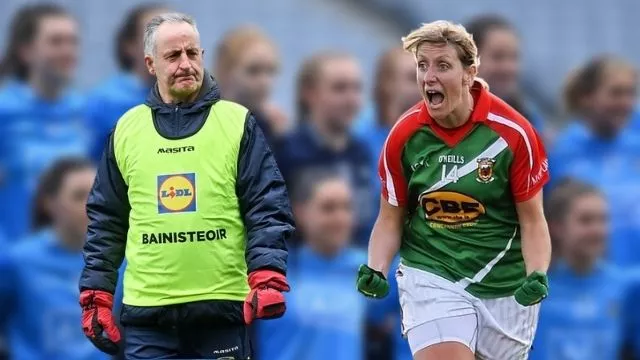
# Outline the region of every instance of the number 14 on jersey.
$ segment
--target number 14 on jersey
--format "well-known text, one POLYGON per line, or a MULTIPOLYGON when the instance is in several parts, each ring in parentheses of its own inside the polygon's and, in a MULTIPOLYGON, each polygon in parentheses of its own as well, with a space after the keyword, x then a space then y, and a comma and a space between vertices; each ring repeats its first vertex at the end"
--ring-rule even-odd
POLYGON ((457 183, 460 177, 459 176, 458 169, 458 165, 453 165, 447 173, 447 165, 443 163, 442 167, 441 180, 443 182, 450 182, 457 183))

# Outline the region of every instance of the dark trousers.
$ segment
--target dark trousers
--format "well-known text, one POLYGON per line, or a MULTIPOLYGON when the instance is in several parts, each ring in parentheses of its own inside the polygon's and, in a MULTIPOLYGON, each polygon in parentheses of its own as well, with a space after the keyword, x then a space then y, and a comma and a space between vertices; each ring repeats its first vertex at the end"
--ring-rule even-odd
POLYGON ((195 326, 175 327, 162 328, 156 327, 124 326, 125 342, 124 350, 126 359, 136 360, 140 359, 206 359, 229 360, 247 360, 251 358, 251 349, 248 329, 242 325, 234 325, 223 327, 203 326, 199 325, 195 326))

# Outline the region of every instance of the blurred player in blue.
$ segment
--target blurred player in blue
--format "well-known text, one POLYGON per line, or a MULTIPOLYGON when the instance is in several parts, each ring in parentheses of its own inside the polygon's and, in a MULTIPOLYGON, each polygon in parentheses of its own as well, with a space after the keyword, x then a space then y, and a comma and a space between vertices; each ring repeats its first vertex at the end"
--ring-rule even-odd
MULTIPOLYGON (((372 300, 369 305, 368 314, 368 321, 371 326, 375 326, 378 330, 374 333, 382 333, 391 334, 392 338, 393 360, 412 360, 412 355, 407 340, 402 336, 401 321, 401 310, 399 300, 397 280, 395 276, 389 276, 389 295, 382 299, 376 300, 372 300)), ((398 256, 391 267, 392 271, 397 270, 400 260, 398 256)), ((377 358, 384 359, 378 356, 377 358)))
POLYGON ((77 285, 83 265, 82 249, 86 235, 87 219, 85 204, 95 176, 94 166, 84 158, 66 158, 56 162, 43 175, 36 194, 33 211, 33 223, 35 232, 23 241, 17 243, 9 250, 4 249, 0 254, 0 326, 5 329, 11 359, 22 360, 98 360, 107 358, 87 340, 82 331, 79 321, 81 309, 78 305, 79 291, 77 285))
POLYGON ((380 155, 385 141, 392 127, 401 115, 421 99, 419 88, 416 84, 416 67, 414 58, 410 53, 405 51, 400 47, 394 47, 383 53, 378 60, 374 81, 373 97, 374 111, 366 111, 358 120, 356 127, 357 134, 363 142, 367 144, 372 158, 371 177, 375 180, 373 184, 374 189, 371 193, 372 201, 371 205, 377 214, 380 203, 380 182, 378 178, 378 168, 377 160, 380 155), (365 120, 368 116, 369 120, 365 120))
POLYGON ((370 175, 374 161, 365 143, 351 133, 351 126, 360 108, 362 100, 362 77, 360 65, 357 60, 348 54, 336 52, 323 52, 315 55, 306 60, 299 71, 297 84, 298 128, 286 135, 274 145, 274 152, 280 169, 290 191, 295 192, 301 178, 307 173, 320 170, 337 172, 349 182, 353 196, 355 220, 354 242, 361 246, 366 246, 376 216, 375 209, 379 199, 373 200, 372 193, 376 179, 370 175))
POLYGON ((0 92, 0 132, 3 136, 0 145, 0 197, 6 205, 0 208, 0 228, 5 229, 7 238, 12 242, 26 234, 29 228, 28 207, 39 176, 44 169, 61 156, 86 154, 88 137, 83 127, 84 106, 80 96, 68 88, 76 67, 78 51, 78 24, 63 8, 48 4, 37 4, 23 7, 14 17, 9 30, 6 54, 0 65, 0 76, 3 80, 0 92))
POLYGON ((632 271, 628 271, 627 276, 629 279, 621 312, 624 317, 624 325, 622 333, 624 337, 623 342, 622 356, 620 360, 635 360, 640 359, 640 313, 637 309, 640 302, 640 268, 635 267, 632 271))
POLYGON ((637 73, 633 66, 624 60, 607 56, 602 56, 591 60, 576 70, 567 83, 564 95, 567 109, 577 118, 557 137, 549 155, 549 162, 554 181, 558 181, 565 177, 580 179, 596 186, 604 193, 610 206, 611 216, 611 233, 608 257, 615 265, 626 266, 640 265, 640 242, 637 237, 640 232, 640 152, 640 132, 634 130, 634 121, 638 121, 634 115, 637 95, 637 73))
POLYGON ((144 102, 155 80, 148 72, 144 62, 143 45, 143 34, 146 23, 157 15, 167 11, 163 5, 155 3, 147 3, 133 8, 125 18, 117 33, 115 44, 115 54, 120 71, 93 90, 87 99, 87 119, 88 127, 92 133, 91 156, 95 161, 99 160, 108 135, 115 125, 116 121, 129 109, 144 102))
POLYGON ((251 111, 264 134, 270 144, 286 132, 289 125, 286 115, 271 102, 271 96, 276 78, 280 69, 280 59, 275 43, 260 29, 254 26, 242 26, 233 29, 224 34, 215 50, 214 74, 221 88, 223 98, 243 105, 251 111))
POLYGON ((522 89, 521 78, 521 49, 520 40, 514 26, 506 19, 499 15, 487 14, 472 18, 465 26, 468 32, 472 34, 478 49, 478 55, 481 60, 478 70, 478 76, 485 80, 494 94, 506 102, 526 118, 538 131, 542 133, 543 121, 538 111, 522 89))
MULTIPOLYGON (((415 61, 411 55, 400 47, 392 47, 385 51, 378 59, 375 71, 372 99, 372 106, 367 106, 354 124, 354 128, 357 134, 362 135, 371 146, 376 160, 379 156, 382 146, 391 128, 404 112, 409 109, 420 100, 419 88, 416 84, 416 78, 415 61)), ((375 173, 377 178, 377 160, 375 173)))
POLYGON ((549 286, 553 293, 545 301, 541 309, 538 329, 530 356, 530 360, 617 360, 621 349, 621 338, 622 318, 629 315, 621 312, 627 278, 622 273, 602 258, 607 244, 607 235, 609 223, 609 212, 604 198, 596 188, 586 184, 566 179, 553 190, 546 202, 548 222, 553 241, 556 258, 549 272, 549 286))
POLYGON ((349 246, 354 220, 352 197, 348 183, 334 174, 323 172, 306 174, 293 196, 294 212, 302 240, 300 246, 290 250, 288 278, 294 291, 286 294, 287 311, 281 319, 259 322, 258 327, 258 354, 260 360, 357 360, 363 358, 363 325, 366 308, 366 299, 359 297, 354 285, 352 273, 357 270, 358 262, 366 259, 366 254, 349 246))

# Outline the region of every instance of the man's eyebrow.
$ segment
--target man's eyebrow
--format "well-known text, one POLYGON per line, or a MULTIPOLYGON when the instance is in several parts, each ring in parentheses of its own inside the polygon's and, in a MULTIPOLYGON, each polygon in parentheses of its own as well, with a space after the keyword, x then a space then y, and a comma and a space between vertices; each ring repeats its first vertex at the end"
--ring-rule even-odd
POLYGON ((163 55, 170 55, 181 51, 181 49, 173 48, 174 49, 169 49, 164 51, 163 55))

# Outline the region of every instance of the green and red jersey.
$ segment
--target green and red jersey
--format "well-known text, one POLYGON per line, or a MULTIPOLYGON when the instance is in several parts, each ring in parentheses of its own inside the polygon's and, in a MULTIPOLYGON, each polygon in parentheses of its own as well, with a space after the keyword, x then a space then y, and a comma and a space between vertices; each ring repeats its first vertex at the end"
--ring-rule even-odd
POLYGON ((404 207, 407 211, 400 253, 404 264, 436 274, 461 285, 478 298, 509 297, 525 278, 525 266, 521 251, 520 229, 515 204, 533 198, 549 180, 548 163, 544 147, 538 135, 526 119, 503 101, 489 92, 476 82, 472 88, 475 106, 469 121, 459 128, 447 129, 440 126, 430 117, 425 103, 421 101, 403 115, 390 132, 380 158, 379 173, 382 183, 382 195, 390 205, 404 207))

